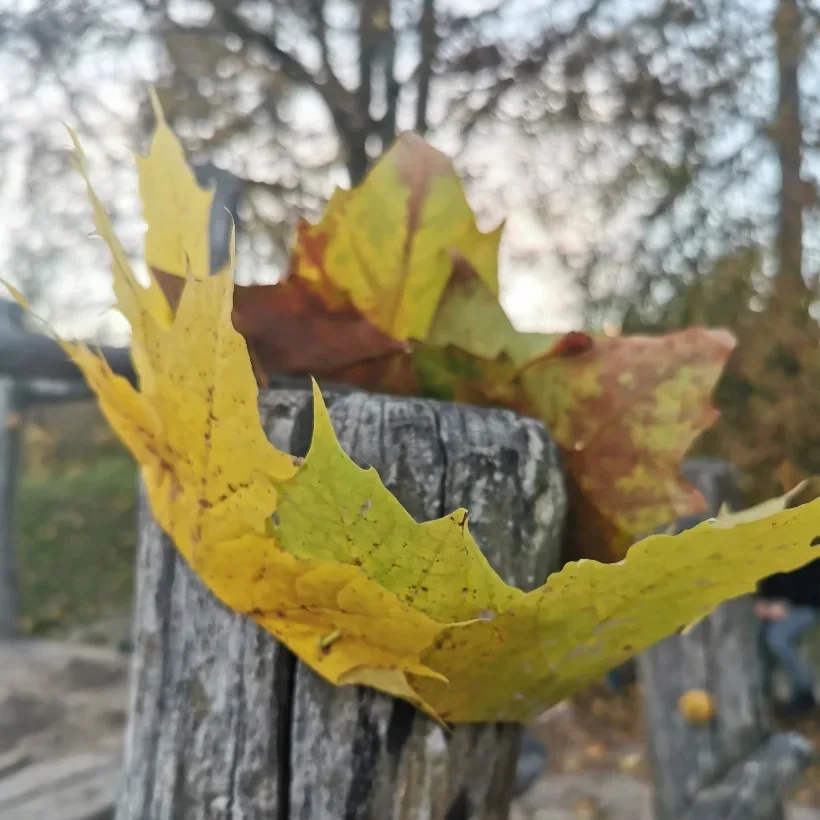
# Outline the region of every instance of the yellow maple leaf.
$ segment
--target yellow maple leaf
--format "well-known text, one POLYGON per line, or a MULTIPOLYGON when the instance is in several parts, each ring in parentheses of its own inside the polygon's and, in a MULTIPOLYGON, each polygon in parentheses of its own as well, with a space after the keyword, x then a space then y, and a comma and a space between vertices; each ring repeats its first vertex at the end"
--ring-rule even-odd
MULTIPOLYGON (((154 515, 182 555, 221 601, 259 622, 331 682, 374 684, 434 714, 407 683, 407 674, 439 677, 419 660, 421 652, 430 643, 441 626, 368 578, 359 566, 288 554, 269 532, 279 487, 298 472, 292 457, 277 450, 266 440, 257 408, 257 389, 245 343, 231 324, 233 285, 231 265, 215 276, 188 279, 174 317, 166 327, 153 320, 149 291, 137 282, 89 184, 99 231, 111 247, 115 290, 128 295, 118 303, 151 354, 136 362, 143 389, 139 392, 87 348, 58 340, 84 374, 109 422, 140 463, 154 515)), ((167 208, 156 211, 165 219, 174 214, 167 208)), ((86 175, 81 153, 75 163, 86 175)), ((182 235, 181 248, 194 245, 182 235)))
POLYGON ((291 554, 355 564, 404 602, 442 623, 473 619, 488 609, 505 607, 524 593, 504 583, 482 554, 469 531, 465 509, 436 520, 418 525, 384 486, 373 468, 362 470, 351 461, 338 444, 318 389, 314 396, 315 416, 312 444, 301 469, 283 485, 278 510, 277 539, 291 554))
POLYGON ((550 576, 546 584, 489 618, 448 628, 437 637, 435 647, 423 655, 424 662, 448 679, 447 686, 434 682, 418 682, 415 687, 446 721, 512 720, 525 721, 596 680, 612 668, 670 634, 705 616, 723 601, 754 590, 757 580, 774 573, 792 570, 820 556, 813 543, 820 528, 820 499, 758 520, 724 518, 717 526, 709 521, 678 535, 655 535, 636 543, 619 564, 603 564, 586 559, 568 563, 561 571, 550 576))
POLYGON ((267 523, 276 509, 277 493, 297 471, 292 457, 275 449, 265 438, 257 408, 257 390, 244 342, 231 325, 232 277, 229 270, 202 280, 189 279, 171 326, 161 333, 158 358, 153 362, 156 391, 149 400, 84 347, 62 343, 97 395, 106 417, 142 466, 153 513, 180 552, 215 595, 228 606, 255 619, 331 682, 372 684, 411 701, 432 715, 434 711, 408 685, 406 675, 438 676, 420 661, 420 653, 434 638, 441 626, 370 579, 359 566, 288 554, 270 533, 267 523))
POLYGON ((329 286, 349 295, 354 305, 376 326, 396 339, 424 339, 451 274, 454 256, 464 258, 493 294, 498 294, 497 256, 502 226, 485 234, 479 230, 458 178, 448 159, 412 133, 402 134, 360 186, 350 191, 335 191, 319 224, 301 226, 294 251, 293 274, 309 281, 326 293, 329 286))
POLYGON ((145 257, 147 265, 151 268, 182 277, 204 278, 210 274, 209 223, 214 192, 200 188, 191 169, 186 163, 182 147, 166 121, 156 94, 152 88, 151 101, 156 123, 149 152, 145 157, 137 156, 140 195, 143 205, 143 215, 148 227, 145 242, 145 257))
MULTIPOLYGON (((587 560, 570 563, 538 589, 526 594, 504 583, 488 564, 470 535, 463 509, 432 522, 415 523, 372 471, 359 468, 340 450, 318 388, 314 387, 314 437, 306 459, 299 464, 266 441, 257 407, 257 390, 246 345, 231 323, 233 286, 231 265, 212 277, 188 276, 174 318, 167 324, 154 314, 158 309, 118 259, 116 239, 107 232, 124 313, 139 326, 145 353, 139 364, 142 390, 136 390, 85 347, 63 343, 97 395, 107 418, 142 466, 154 516, 209 589, 228 606, 261 624, 319 673, 335 684, 362 683, 408 700, 430 714, 454 722, 528 719, 660 638, 703 615, 725 599, 750 590, 761 576, 798 567, 816 556, 820 500, 758 520, 728 517, 675 536, 652 536, 634 546, 622 562, 606 565, 587 560)), ((182 221, 167 241, 180 248, 197 247, 192 231, 208 232, 200 220, 182 221)), ((174 220, 174 206, 164 203, 151 210, 154 219, 174 220)))
POLYGON ((128 321, 132 331, 131 355, 135 368, 144 380, 143 385, 149 392, 152 388, 150 382, 152 370, 151 361, 157 354, 152 341, 158 328, 166 328, 171 324, 172 314, 169 304, 158 285, 149 272, 149 283, 146 288, 140 284, 132 269, 126 253, 118 239, 107 215, 89 180, 85 156, 75 133, 69 128, 68 130, 74 146, 73 164, 84 180, 91 205, 96 232, 106 243, 109 249, 114 273, 113 284, 117 308, 128 321))

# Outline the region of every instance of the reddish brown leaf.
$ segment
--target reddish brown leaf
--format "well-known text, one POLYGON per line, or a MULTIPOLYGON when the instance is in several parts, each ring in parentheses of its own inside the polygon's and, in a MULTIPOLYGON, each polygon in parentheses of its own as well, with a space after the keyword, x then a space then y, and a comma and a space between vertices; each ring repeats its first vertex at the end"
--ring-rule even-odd
POLYGON ((529 363, 524 374, 525 385, 537 406, 537 413, 563 447, 572 485, 575 542, 572 557, 589 557, 607 561, 620 560, 635 538, 674 518, 703 509, 703 498, 680 476, 679 463, 698 435, 715 421, 718 416, 709 396, 735 344, 728 332, 692 329, 660 337, 597 337, 586 352, 557 357, 553 350, 529 363))
MULTIPOLYGON (((322 376, 336 375, 347 368, 390 357, 405 350, 406 344, 391 338, 372 325, 348 302, 338 295, 331 306, 309 285, 293 276, 282 282, 270 285, 235 286, 233 321, 235 327, 246 339, 257 373, 301 373, 322 376)), ((154 270, 157 281, 174 309, 184 286, 184 279, 154 270)))

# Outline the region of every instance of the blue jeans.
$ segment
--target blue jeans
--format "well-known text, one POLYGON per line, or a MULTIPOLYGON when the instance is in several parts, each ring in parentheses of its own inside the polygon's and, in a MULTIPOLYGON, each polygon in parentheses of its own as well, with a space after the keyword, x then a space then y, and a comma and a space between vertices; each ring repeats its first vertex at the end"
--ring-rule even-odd
POLYGON ((798 641, 820 621, 820 611, 808 606, 790 606, 788 616, 780 621, 765 622, 763 626, 763 638, 769 650, 782 667, 789 680, 793 694, 804 694, 812 692, 814 685, 814 677, 811 669, 800 656, 798 649, 798 641))

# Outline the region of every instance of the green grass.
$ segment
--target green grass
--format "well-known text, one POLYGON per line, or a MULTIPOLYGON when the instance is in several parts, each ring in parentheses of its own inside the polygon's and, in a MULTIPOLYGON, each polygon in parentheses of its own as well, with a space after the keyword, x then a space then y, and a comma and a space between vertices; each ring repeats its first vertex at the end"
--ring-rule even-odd
POLYGON ((124 453, 115 453, 69 468, 45 471, 23 471, 16 507, 17 555, 24 631, 34 634, 51 634, 113 614, 127 611, 131 604, 136 536, 135 516, 137 471, 133 460, 124 453))

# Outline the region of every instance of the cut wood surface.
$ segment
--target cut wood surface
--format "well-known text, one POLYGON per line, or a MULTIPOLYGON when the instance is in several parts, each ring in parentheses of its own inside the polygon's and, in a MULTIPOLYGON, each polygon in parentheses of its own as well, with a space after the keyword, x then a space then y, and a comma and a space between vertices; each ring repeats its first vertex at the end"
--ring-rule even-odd
MULTIPOLYGON (((233 820, 391 820, 499 820, 507 816, 521 729, 511 725, 458 726, 450 735, 408 705, 365 687, 330 687, 249 620, 222 607, 181 560, 142 503, 135 625, 135 652, 123 791, 118 804, 117 820, 188 820, 229 817, 233 820)), ((343 447, 357 463, 374 465, 385 483, 417 520, 432 519, 463 505, 472 511, 471 529, 494 567, 509 581, 528 589, 540 584, 559 561, 566 497, 557 451, 541 425, 506 411, 490 411, 443 403, 353 393, 329 398, 331 416, 343 447)), ((312 423, 308 392, 275 390, 262 395, 261 406, 267 432, 275 445, 299 455, 305 452, 312 423)))

